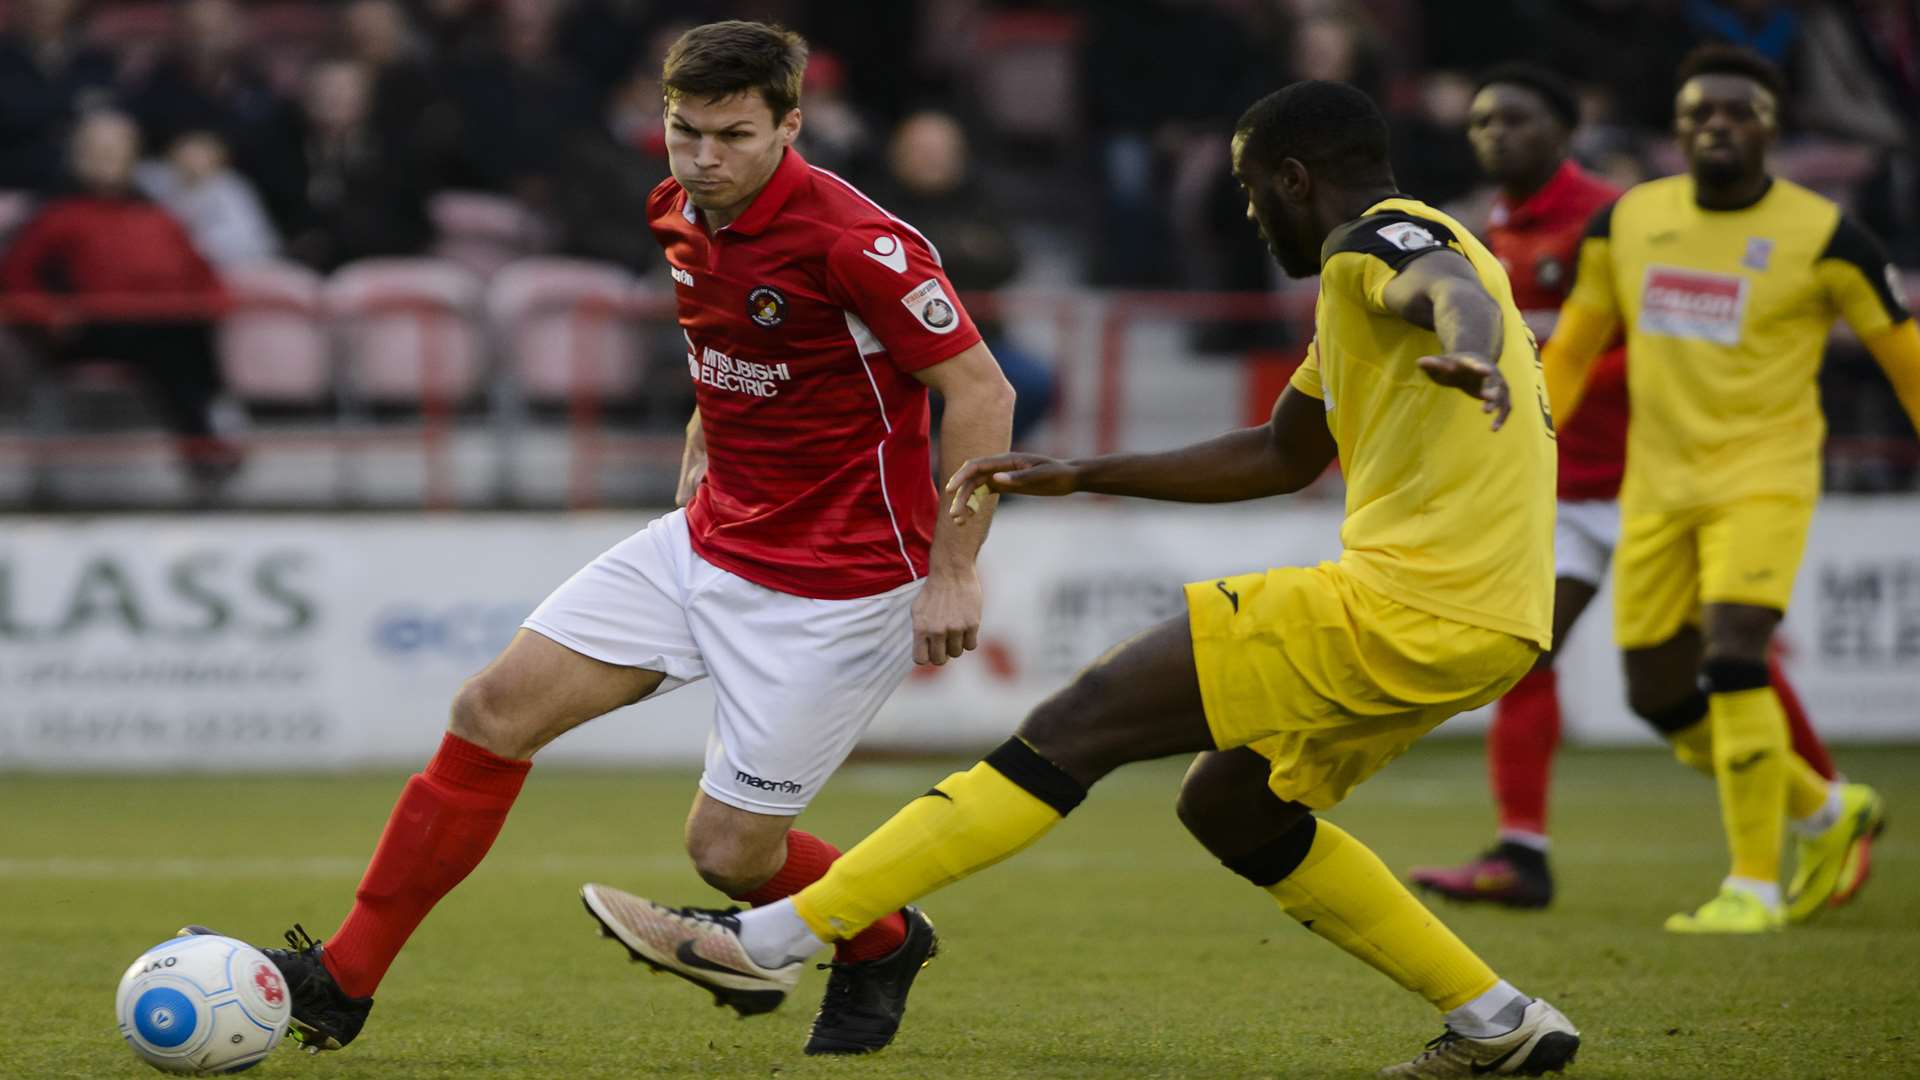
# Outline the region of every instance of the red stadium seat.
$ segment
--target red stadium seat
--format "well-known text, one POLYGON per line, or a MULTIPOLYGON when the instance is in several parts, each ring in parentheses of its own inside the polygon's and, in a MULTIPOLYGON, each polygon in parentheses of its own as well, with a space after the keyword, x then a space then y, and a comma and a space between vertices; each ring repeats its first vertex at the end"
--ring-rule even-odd
POLYGON ((248 403, 303 407, 324 406, 332 400, 332 355, 322 309, 323 282, 319 275, 299 264, 271 261, 230 268, 222 276, 234 303, 232 311, 221 325, 219 343, 221 365, 228 388, 248 403))
POLYGON ((517 199, 492 193, 472 191, 443 191, 431 196, 427 209, 436 234, 434 253, 439 257, 459 264, 481 276, 490 276, 508 263, 544 249, 547 231, 537 216, 517 199))
POLYGON ((2 249, 14 230, 25 223, 32 214, 34 204, 33 197, 29 192, 6 190, 0 192, 0 249, 2 249))
POLYGON ((248 20, 250 36, 256 56, 272 85, 283 93, 298 94, 307 69, 322 53, 337 33, 337 13, 332 5, 294 0, 290 2, 266 3, 251 7, 248 20))
POLYGON ((1055 140, 1072 137, 1078 125, 1077 51, 1084 26, 1078 16, 1043 12, 1004 12, 987 17, 979 35, 977 55, 971 65, 976 93, 990 126, 1002 134, 1018 138, 1055 140))
POLYGON ((172 5, 162 2, 137 2, 103 5, 86 20, 86 35, 91 42, 115 53, 120 61, 120 75, 123 81, 139 79, 151 69, 174 37, 175 27, 172 5))
POLYGON ((481 283, 466 269, 443 260, 420 258, 374 258, 352 263, 338 271, 325 287, 326 310, 338 321, 348 390, 356 400, 391 406, 459 405, 475 398, 483 386, 484 348, 474 323, 481 295, 481 283))
POLYGON ((534 257, 513 262, 495 275, 487 294, 488 317, 505 362, 527 400, 543 405, 577 401, 576 393, 593 402, 630 399, 640 390, 644 366, 641 342, 624 313, 634 282, 629 274, 618 266, 584 260, 534 257))

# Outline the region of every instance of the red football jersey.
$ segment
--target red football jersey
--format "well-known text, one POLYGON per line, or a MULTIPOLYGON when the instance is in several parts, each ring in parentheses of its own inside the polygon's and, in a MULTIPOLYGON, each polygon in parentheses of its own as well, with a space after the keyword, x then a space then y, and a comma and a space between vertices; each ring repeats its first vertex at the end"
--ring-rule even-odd
POLYGON ((927 388, 909 373, 949 359, 982 340, 924 237, 830 172, 815 168, 790 148, 766 186, 736 222, 711 233, 677 181, 669 178, 651 192, 647 212, 675 280, 678 311, 708 450, 708 471, 688 511, 693 548, 707 561, 770 589, 818 599, 848 599, 881 593, 925 576, 938 506, 929 457, 927 388))
MULTIPOLYGON (((1621 192, 1568 160, 1539 191, 1518 206, 1509 206, 1503 196, 1496 200, 1488 226, 1488 245, 1508 273, 1517 306, 1524 311, 1558 310, 1571 290, 1581 236, 1594 213, 1615 201, 1621 192)), ((1628 416, 1624 341, 1597 359, 1579 409, 1572 421, 1558 428, 1559 471, 1558 496, 1567 500, 1615 499, 1623 476, 1628 416)))

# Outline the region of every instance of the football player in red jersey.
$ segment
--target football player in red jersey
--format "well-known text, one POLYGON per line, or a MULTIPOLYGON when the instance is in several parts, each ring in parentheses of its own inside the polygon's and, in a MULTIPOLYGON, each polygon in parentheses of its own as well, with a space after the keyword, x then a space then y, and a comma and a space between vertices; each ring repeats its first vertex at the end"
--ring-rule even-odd
MULTIPOLYGON (((1516 301, 1543 340, 1571 286, 1580 239, 1592 215, 1618 198, 1620 190, 1582 169, 1570 156, 1571 136, 1578 123, 1578 102, 1572 89, 1554 73, 1532 65, 1511 63, 1491 70, 1481 80, 1469 114, 1469 136, 1480 166, 1500 186, 1486 230, 1488 245, 1506 267, 1516 301)), ((1488 772, 1499 816, 1496 846, 1462 866, 1415 868, 1409 876, 1416 885, 1456 900, 1493 902, 1519 908, 1545 907, 1555 891, 1548 863, 1547 790, 1561 726, 1553 653, 1549 654, 1497 704, 1487 739, 1488 772)), ((1625 345, 1617 343, 1596 361, 1576 419, 1560 427, 1554 641, 1561 644, 1595 596, 1618 538, 1618 494, 1624 470, 1628 411, 1625 345)), ((1834 768, 1776 662, 1771 673, 1801 755, 1831 780, 1834 768)))
MULTIPOLYGON (((500 829, 538 749, 567 730, 615 709, 711 676, 718 703, 704 771, 684 833, 700 876, 740 903, 762 904, 787 896, 823 876, 838 850, 792 825, 915 662, 941 664, 975 647, 983 602, 973 563, 986 534, 986 513, 961 524, 939 512, 929 448, 929 388, 944 397, 940 473, 1008 449, 1014 396, 923 237, 835 175, 808 165, 795 150, 806 42, 775 26, 731 20, 690 29, 669 50, 662 79, 671 174, 649 197, 650 220, 670 265, 698 408, 689 428, 677 509, 615 546, 557 588, 498 657, 459 691, 440 751, 404 788, 343 925, 324 946, 290 931, 290 949, 269 951, 293 989, 293 1025, 311 1049, 337 1049, 359 1034, 385 970, 426 913, 482 860, 500 829)), ((909 907, 843 944, 805 1049, 810 1053, 864 1053, 884 1048, 898 1029, 911 981, 936 948, 932 923, 909 907)), ((609 937, 624 931, 588 885, 582 895, 609 937)), ((720 996, 744 1015, 760 1007, 752 995, 720 996)))

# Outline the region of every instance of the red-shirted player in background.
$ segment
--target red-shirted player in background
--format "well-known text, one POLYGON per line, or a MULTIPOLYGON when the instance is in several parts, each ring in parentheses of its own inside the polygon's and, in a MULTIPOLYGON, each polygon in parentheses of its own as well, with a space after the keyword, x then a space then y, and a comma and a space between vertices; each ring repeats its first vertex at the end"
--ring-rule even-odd
MULTIPOLYGON (((296 926, 286 950, 268 950, 292 986, 294 1025, 311 1048, 337 1049, 358 1035, 385 970, 426 913, 483 859, 517 796, 535 751, 570 728, 621 707, 711 675, 718 703, 704 771, 686 827, 686 847, 700 875, 735 900, 755 905, 783 898, 818 879, 839 852, 792 825, 915 662, 941 664, 975 647, 982 605, 974 558, 986 534, 984 515, 960 526, 938 510, 929 451, 928 387, 942 394, 941 474, 1008 448, 1014 395, 944 276, 934 249, 912 228, 792 150, 807 46, 798 36, 760 23, 720 22, 688 30, 667 54, 663 79, 671 176, 650 195, 651 223, 671 268, 696 396, 676 510, 606 552, 553 592, 501 655, 459 692, 440 751, 405 787, 342 926, 323 948, 296 926)), ((883 1048, 898 1029, 911 981, 936 947, 931 922, 909 907, 841 945, 806 1051, 856 1054, 883 1048)), ((618 910, 587 885, 586 906, 612 937, 623 933, 618 910)), ((743 1015, 769 1007, 747 994, 721 996, 743 1015)))
MULTIPOLYGON (((1482 79, 1469 115, 1469 136, 1479 163, 1500 188, 1487 229, 1487 243, 1508 271, 1516 302, 1542 337, 1572 285, 1577 247, 1592 215, 1615 200, 1621 191, 1586 172, 1568 156, 1579 107, 1572 89, 1551 71, 1516 63, 1493 69, 1482 79)), ((1523 908, 1545 907, 1554 895, 1548 862, 1547 789, 1561 727, 1553 654, 1549 654, 1497 704, 1487 740, 1489 776, 1499 815, 1496 846, 1463 866, 1414 868, 1409 877, 1419 886, 1458 901, 1487 901, 1523 908)), ((1618 538, 1617 496, 1624 470, 1628 411, 1625 349, 1621 344, 1597 360, 1577 418, 1559 430, 1559 501, 1555 536, 1557 576, 1553 633, 1557 649, 1595 596, 1618 538)), ((1795 750, 1831 780, 1834 768, 1777 662, 1771 667, 1774 687, 1790 720, 1795 750)))

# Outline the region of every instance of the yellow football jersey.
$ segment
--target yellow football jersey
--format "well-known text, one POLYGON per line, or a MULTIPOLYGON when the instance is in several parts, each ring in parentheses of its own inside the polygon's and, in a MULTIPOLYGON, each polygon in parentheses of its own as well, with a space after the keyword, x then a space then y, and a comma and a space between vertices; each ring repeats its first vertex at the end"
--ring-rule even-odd
POLYGON ((1314 343, 1291 385, 1323 401, 1347 485, 1341 564, 1361 583, 1407 606, 1551 647, 1556 456, 1553 430, 1534 341, 1514 303, 1507 276, 1494 256, 1455 220, 1413 199, 1386 199, 1331 234, 1323 248, 1314 343), (1505 340, 1498 362, 1515 404, 1507 424, 1496 433, 1475 398, 1432 382, 1417 366, 1417 359, 1443 351, 1438 336, 1387 311, 1381 299, 1388 283, 1413 260, 1445 246, 1466 257, 1502 311, 1505 340))
POLYGON ((1757 202, 1741 210, 1715 211, 1697 206, 1692 178, 1684 175, 1643 182, 1595 217, 1581 246, 1576 282, 1566 304, 1625 321, 1631 415, 1622 505, 1641 511, 1688 509, 1765 494, 1815 499, 1820 485, 1820 451, 1826 428, 1815 381, 1833 320, 1842 316, 1863 339, 1908 319, 1890 265, 1875 240, 1841 215, 1834 202, 1777 178, 1757 202))

